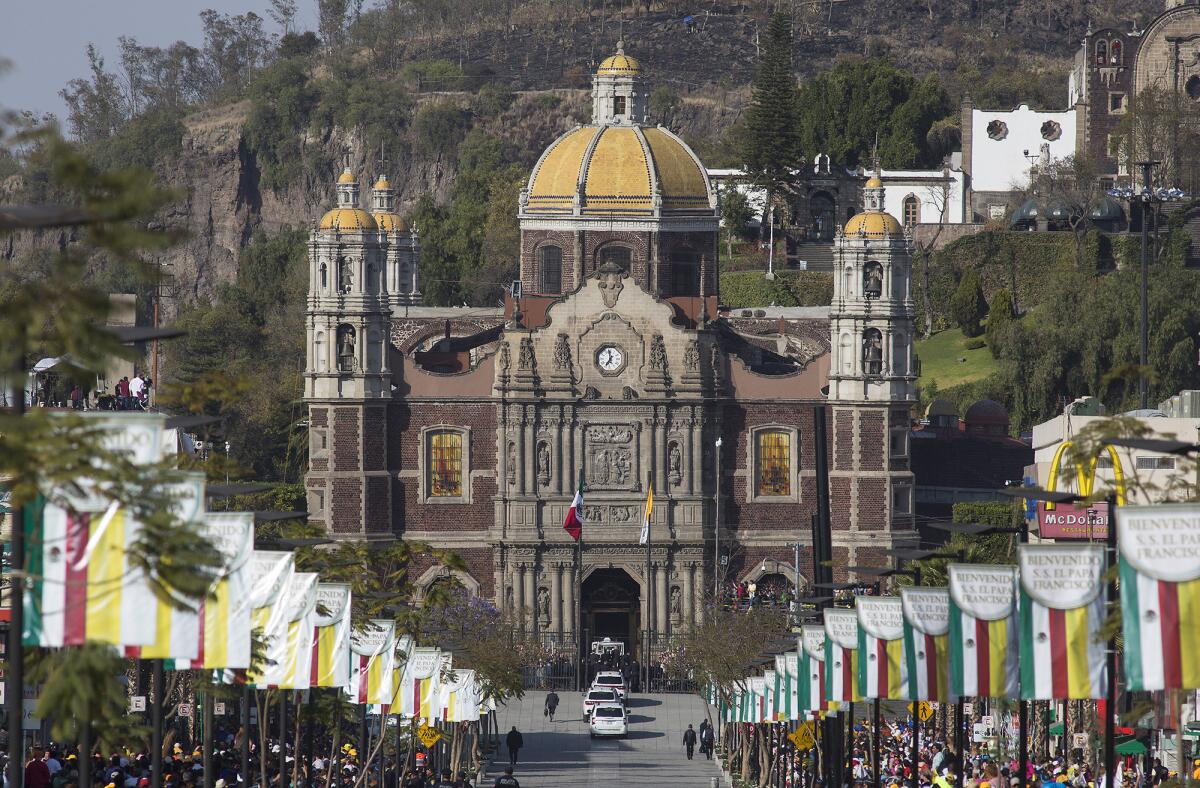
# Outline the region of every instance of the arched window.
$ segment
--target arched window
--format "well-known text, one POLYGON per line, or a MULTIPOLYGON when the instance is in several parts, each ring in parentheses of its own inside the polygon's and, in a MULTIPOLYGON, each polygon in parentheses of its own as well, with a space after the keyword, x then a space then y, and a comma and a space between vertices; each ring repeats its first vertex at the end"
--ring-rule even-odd
POLYGON ((698 263, 699 255, 695 252, 684 248, 670 252, 671 284, 670 294, 674 296, 694 297, 699 295, 699 267, 698 263))
POLYGON ((1095 47, 1095 60, 1097 65, 1107 65, 1108 57, 1108 42, 1105 40, 1097 40, 1095 47))
POLYGON ((903 202, 903 221, 905 226, 914 226, 920 222, 921 204, 919 199, 914 195, 908 195, 903 202))
POLYGON ((538 286, 541 293, 556 295, 562 293, 562 249, 557 246, 550 245, 539 248, 538 286))
POLYGON ((841 370, 843 374, 849 375, 854 373, 853 343, 852 336, 848 333, 843 333, 840 339, 839 346, 839 354, 841 365, 841 370))
POLYGON ((356 333, 353 326, 343 324, 338 327, 337 334, 338 345, 337 350, 337 360, 339 372, 353 372, 357 369, 356 346, 356 333))
POLYGON ((863 366, 865 374, 874 376, 883 375, 883 341, 881 332, 877 329, 871 328, 864 331, 862 348, 863 360, 863 366))
POLYGON ((328 267, 326 263, 322 262, 319 267, 319 285, 322 291, 328 288, 328 267))
POLYGON ((631 265, 632 251, 628 247, 613 245, 609 245, 600 249, 597 257, 596 264, 597 268, 607 263, 611 262, 621 267, 626 274, 630 273, 631 265))
POLYGON ((843 298, 849 298, 854 297, 854 279, 855 277, 853 265, 846 265, 844 270, 843 283, 843 298))
POLYGON ((613 115, 618 117, 626 114, 626 97, 618 95, 613 97, 613 115))
POLYGON ((863 289, 864 297, 868 299, 877 299, 881 297, 883 292, 883 283, 884 277, 882 265, 877 261, 869 261, 864 265, 863 276, 863 289))
POLYGON ((764 430, 757 433, 756 449, 757 453, 756 463, 757 467, 756 494, 760 496, 791 496, 791 434, 783 430, 764 430))
POLYGON ((1120 65, 1122 62, 1122 42, 1119 40, 1113 39, 1110 44, 1110 60, 1113 65, 1120 65))
POLYGON ((461 497, 463 493, 463 434, 455 430, 435 430, 427 433, 427 454, 428 460, 427 477, 429 497, 461 497))

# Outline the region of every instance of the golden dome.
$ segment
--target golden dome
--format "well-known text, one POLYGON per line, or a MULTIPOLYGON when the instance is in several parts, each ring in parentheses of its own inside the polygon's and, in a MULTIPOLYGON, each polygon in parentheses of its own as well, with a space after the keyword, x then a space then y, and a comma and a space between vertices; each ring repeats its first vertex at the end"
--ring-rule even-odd
POLYGON ((603 60, 596 75, 607 76, 619 76, 634 75, 640 73, 640 64, 636 59, 619 51, 618 53, 603 60))
POLYGON ((319 224, 319 229, 324 230, 353 231, 368 231, 377 229, 376 220, 367 212, 359 208, 336 208, 324 214, 319 224))
POLYGON ((883 182, 881 180, 877 175, 873 175, 865 184, 864 188, 880 188, 883 186, 883 182))
POLYGON ((337 181, 338 184, 351 184, 356 182, 354 176, 350 170, 346 168, 340 175, 337 181))
POLYGON ((849 236, 863 236, 871 238, 898 237, 903 236, 903 228, 898 220, 887 213, 881 212, 865 212, 857 215, 848 220, 844 228, 844 235, 849 236))
POLYGON ((373 189, 377 190, 381 190, 390 189, 390 184, 386 177, 387 176, 379 176, 378 180, 377 180, 373 186, 373 189))
POLYGON ((663 129, 632 126, 601 126, 589 125, 570 131, 551 144, 535 167, 528 185, 527 213, 568 214, 573 213, 576 193, 580 194, 580 207, 582 215, 617 215, 651 216, 656 213, 655 194, 661 197, 660 211, 664 214, 712 213, 709 181, 697 157, 677 136, 663 129))
POLYGON ((407 224, 399 214, 388 212, 376 212, 372 214, 379 229, 388 232, 406 232, 408 228, 407 224))

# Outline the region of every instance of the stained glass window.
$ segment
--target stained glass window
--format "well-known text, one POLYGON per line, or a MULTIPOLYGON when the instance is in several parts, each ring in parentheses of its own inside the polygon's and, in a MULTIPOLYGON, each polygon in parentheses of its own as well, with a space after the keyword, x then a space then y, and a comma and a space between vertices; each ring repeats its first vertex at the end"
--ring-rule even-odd
POLYGON ((454 431, 437 431, 429 434, 429 488, 431 497, 462 497, 462 434, 454 431))
POLYGON ((791 467, 790 434, 783 431, 772 430, 758 432, 758 473, 757 494, 761 496, 787 496, 791 494, 791 467))

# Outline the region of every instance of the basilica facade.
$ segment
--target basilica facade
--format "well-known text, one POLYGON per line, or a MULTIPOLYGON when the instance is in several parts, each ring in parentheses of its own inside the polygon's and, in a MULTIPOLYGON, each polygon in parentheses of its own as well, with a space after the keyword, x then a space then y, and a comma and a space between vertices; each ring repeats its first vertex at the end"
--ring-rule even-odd
MULTIPOLYGON (((791 578, 798 549, 802 587, 811 581, 811 519, 816 509, 815 407, 820 406, 827 434, 835 565, 885 562, 884 550, 915 541, 907 438, 915 395, 910 245, 898 220, 883 211, 883 185, 875 178, 865 186, 865 208, 836 234, 834 299, 829 308, 746 310, 724 306, 719 290, 718 197, 699 158, 680 138, 646 119, 649 88, 638 62, 619 47, 593 77, 593 119, 552 142, 533 169, 520 199, 521 275, 502 311, 420 307, 418 240, 392 211, 385 177, 373 189, 371 211, 361 208, 355 176, 347 170, 337 184, 339 204, 312 230, 305 397, 310 417, 310 466, 306 481, 310 518, 339 538, 394 535, 458 551, 467 565, 457 578, 468 590, 496 601, 539 633, 569 637, 582 627, 590 637, 614 637, 637 647, 641 632, 676 633, 701 620, 716 583, 791 578), (584 495, 582 548, 561 527, 578 488, 584 495), (655 491, 649 566, 639 538, 648 489, 655 491)), ((445 569, 419 566, 413 579, 421 589, 443 579, 445 569)))

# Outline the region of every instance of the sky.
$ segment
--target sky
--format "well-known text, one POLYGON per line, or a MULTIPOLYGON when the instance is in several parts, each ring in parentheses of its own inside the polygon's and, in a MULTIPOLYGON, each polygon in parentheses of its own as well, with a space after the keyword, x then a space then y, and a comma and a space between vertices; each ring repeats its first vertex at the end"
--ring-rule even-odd
MULTIPOLYGON (((32 2, 0 1, 4 21, 0 25, 0 57, 9 61, 10 68, 0 75, 0 108, 54 113, 64 121, 65 106, 58 94, 70 79, 86 75, 88 68, 86 49, 89 42, 96 44, 110 71, 116 71, 119 35, 131 35, 143 45, 165 46, 181 39, 199 47, 203 39, 199 12, 208 8, 232 15, 252 10, 265 18, 268 32, 278 32, 268 16, 269 0, 36 0, 32 2)), ((315 0, 299 0, 298 28, 315 28, 315 0)))

